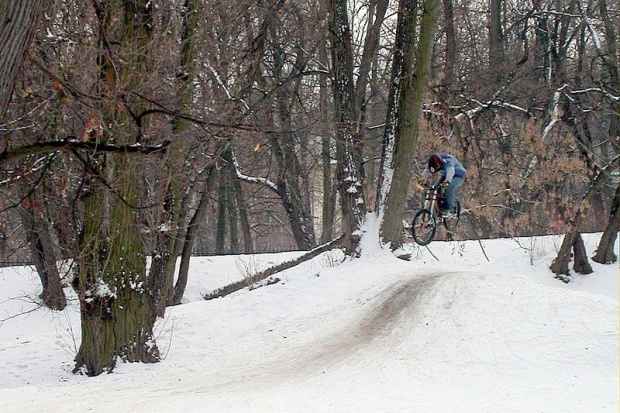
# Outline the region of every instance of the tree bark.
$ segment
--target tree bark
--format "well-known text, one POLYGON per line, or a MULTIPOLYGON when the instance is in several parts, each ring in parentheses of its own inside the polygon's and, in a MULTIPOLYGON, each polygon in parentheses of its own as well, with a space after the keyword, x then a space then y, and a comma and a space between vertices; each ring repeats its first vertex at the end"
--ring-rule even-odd
MULTIPOLYGON (((435 32, 438 18, 440 4, 439 0, 425 0, 421 21, 420 33, 417 51, 414 51, 414 40, 416 24, 415 15, 415 1, 401 0, 402 14, 398 31, 402 37, 399 50, 403 56, 402 69, 393 82, 400 88, 397 111, 394 120, 395 124, 393 136, 386 136, 387 145, 384 151, 385 157, 381 193, 386 198, 380 204, 380 217, 382 218, 381 235, 383 242, 389 243, 392 249, 400 248, 403 241, 403 231, 402 222, 413 162, 413 156, 420 124, 424 97, 429 76, 435 32), (416 70, 412 71, 414 52, 416 59, 416 70)), ((386 128, 386 133, 391 133, 390 128, 386 128)))
POLYGON ((595 254, 593 258, 593 261, 603 264, 609 264, 617 261, 617 256, 615 253, 615 243, 618 236, 618 231, 620 231, 620 185, 618 185, 612 203, 608 225, 602 235, 595 254))
POLYGON ((11 0, 0 3, 0 120, 3 119, 7 110, 18 73, 29 47, 36 32, 37 26, 49 4, 51 0, 11 0))

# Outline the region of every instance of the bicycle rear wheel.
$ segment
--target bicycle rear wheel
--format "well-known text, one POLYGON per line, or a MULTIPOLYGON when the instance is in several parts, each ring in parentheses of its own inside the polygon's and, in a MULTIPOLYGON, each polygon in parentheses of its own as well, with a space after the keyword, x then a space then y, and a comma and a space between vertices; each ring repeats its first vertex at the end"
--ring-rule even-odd
POLYGON ((437 227, 436 220, 429 210, 425 209, 421 209, 415 214, 412 225, 412 235, 417 244, 423 246, 428 245, 433 240, 437 227))
POLYGON ((450 215, 444 218, 444 225, 447 230, 452 231, 455 229, 459 221, 460 217, 461 208, 459 200, 455 198, 453 207, 450 215))

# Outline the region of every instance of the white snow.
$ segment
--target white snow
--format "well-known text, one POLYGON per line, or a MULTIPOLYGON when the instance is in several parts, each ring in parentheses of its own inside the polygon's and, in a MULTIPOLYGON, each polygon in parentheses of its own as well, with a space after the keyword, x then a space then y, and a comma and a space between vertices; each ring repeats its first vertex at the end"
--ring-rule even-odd
MULTIPOLYGON (((79 310, 73 293, 68 309, 59 313, 36 307, 39 278, 29 267, 0 269, 0 337, 0 412, 104 411, 109 412, 612 412, 619 411, 619 347, 618 264, 604 266, 592 262, 595 273, 576 277, 569 285, 554 279, 548 268, 561 241, 561 236, 480 241, 462 242, 434 242, 429 246, 436 259, 424 248, 404 247, 413 256, 411 261, 400 260, 379 247, 375 237, 362 237, 363 256, 343 263, 339 251, 329 252, 277 276, 282 282, 211 301, 201 301, 201 295, 252 272, 294 257, 299 253, 246 256, 198 257, 193 259, 185 304, 168 309, 166 318, 157 322, 157 343, 166 359, 153 365, 119 363, 114 372, 91 378, 70 373, 80 336, 79 310)), ((601 234, 588 234, 584 237, 591 256, 601 234)), ((369 220, 363 231, 365 235, 376 233, 376 222, 369 220)))

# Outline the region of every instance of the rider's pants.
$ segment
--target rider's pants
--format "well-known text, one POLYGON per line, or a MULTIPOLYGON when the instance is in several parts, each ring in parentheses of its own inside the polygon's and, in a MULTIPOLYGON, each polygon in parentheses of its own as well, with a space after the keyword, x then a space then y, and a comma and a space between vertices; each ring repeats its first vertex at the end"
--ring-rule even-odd
POLYGON ((459 177, 455 176, 451 181, 447 189, 446 196, 446 201, 445 210, 451 211, 453 207, 454 197, 455 190, 459 187, 464 184, 464 177, 459 177))

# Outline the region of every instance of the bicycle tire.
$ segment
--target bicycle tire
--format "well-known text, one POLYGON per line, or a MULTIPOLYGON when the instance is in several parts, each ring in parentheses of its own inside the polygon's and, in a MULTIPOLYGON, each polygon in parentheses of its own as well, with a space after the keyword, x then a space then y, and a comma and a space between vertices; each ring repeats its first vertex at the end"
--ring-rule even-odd
POLYGON ((417 244, 424 246, 429 244, 434 238, 437 228, 437 224, 434 216, 428 209, 421 209, 415 214, 411 228, 413 238, 417 244))
POLYGON ((443 222, 445 227, 448 231, 454 231, 460 219, 460 215, 461 209, 460 203, 458 199, 455 199, 455 201, 451 212, 455 215, 449 218, 444 218, 443 222))

